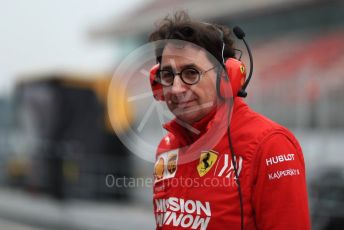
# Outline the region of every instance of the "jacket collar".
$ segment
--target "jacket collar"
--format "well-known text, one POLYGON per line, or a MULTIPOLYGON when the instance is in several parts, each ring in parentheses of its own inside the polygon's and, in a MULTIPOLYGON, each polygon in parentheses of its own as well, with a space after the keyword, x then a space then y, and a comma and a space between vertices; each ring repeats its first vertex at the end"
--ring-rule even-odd
MULTIPOLYGON (((176 118, 163 125, 164 128, 175 136, 179 139, 181 145, 184 146, 192 143, 199 138, 211 128, 216 121, 221 121, 218 119, 223 119, 223 115, 227 107, 225 103, 222 103, 221 105, 213 110, 199 121, 192 124, 187 124, 177 119, 176 118)), ((234 100, 234 105, 232 113, 231 129, 235 129, 235 121, 238 117, 238 113, 240 116, 240 112, 245 106, 247 107, 246 103, 240 98, 236 97, 234 100)))

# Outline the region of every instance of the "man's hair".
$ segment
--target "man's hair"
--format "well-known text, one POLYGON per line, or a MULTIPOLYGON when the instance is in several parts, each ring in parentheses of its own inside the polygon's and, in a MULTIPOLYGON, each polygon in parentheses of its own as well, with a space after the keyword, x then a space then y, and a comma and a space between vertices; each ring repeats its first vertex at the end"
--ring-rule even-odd
MULTIPOLYGON (((188 14, 184 11, 178 11, 172 16, 167 16, 157 24, 156 30, 151 33, 149 37, 149 41, 152 42, 160 40, 173 39, 181 40, 193 43, 203 48, 209 52, 216 60, 222 64, 222 47, 224 41, 225 45, 223 55, 225 59, 235 56, 233 45, 233 40, 231 39, 230 30, 226 27, 221 25, 205 23, 203 22, 192 20, 188 14), (222 36, 220 31, 222 31, 222 36)), ((160 49, 156 49, 156 53, 157 61, 161 63, 163 48, 158 48, 160 49)), ((210 61, 214 58, 210 57, 210 61)))

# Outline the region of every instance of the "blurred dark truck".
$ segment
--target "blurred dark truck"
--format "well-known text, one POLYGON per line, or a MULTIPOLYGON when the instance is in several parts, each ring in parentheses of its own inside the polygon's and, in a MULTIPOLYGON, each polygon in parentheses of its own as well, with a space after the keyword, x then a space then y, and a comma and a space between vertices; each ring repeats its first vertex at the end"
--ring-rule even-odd
POLYGON ((90 198, 101 199, 105 198, 124 199, 129 198, 128 192, 122 188, 109 187, 106 183, 106 175, 121 177, 131 175, 131 168, 129 151, 121 143, 112 128, 109 119, 107 108, 107 93, 111 78, 105 75, 97 76, 78 76, 69 74, 57 74, 53 75, 45 75, 19 82, 16 86, 14 94, 14 139, 15 145, 7 160, 6 166, 7 176, 7 185, 21 187, 32 192, 47 193, 58 199, 70 198, 90 198))

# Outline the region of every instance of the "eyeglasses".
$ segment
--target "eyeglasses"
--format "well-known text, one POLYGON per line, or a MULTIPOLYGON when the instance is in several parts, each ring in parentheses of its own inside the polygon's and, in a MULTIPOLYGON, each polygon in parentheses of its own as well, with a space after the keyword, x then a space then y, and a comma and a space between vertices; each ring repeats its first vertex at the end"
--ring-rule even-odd
POLYGON ((204 71, 200 71, 195 68, 191 68, 191 67, 183 69, 180 73, 176 73, 171 70, 159 70, 157 75, 159 83, 163 85, 164 86, 172 86, 176 75, 179 75, 181 79, 184 83, 189 85, 193 85, 199 82, 202 75, 203 75, 207 72, 215 68, 217 66, 213 66, 213 67, 209 69, 204 71))

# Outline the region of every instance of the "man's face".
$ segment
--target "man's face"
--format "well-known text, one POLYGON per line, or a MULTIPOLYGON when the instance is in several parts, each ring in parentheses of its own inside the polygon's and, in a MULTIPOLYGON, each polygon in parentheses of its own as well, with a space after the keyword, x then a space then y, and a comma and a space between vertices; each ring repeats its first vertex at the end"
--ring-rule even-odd
MULTIPOLYGON (((169 109, 177 118, 189 124, 191 124, 199 120, 209 113, 213 109, 215 108, 217 99, 215 83, 216 81, 216 68, 201 74, 199 82, 193 85, 188 85, 181 80, 180 75, 175 75, 174 81, 172 86, 163 86, 163 93, 169 109)), ((161 70, 171 70, 175 73, 179 73, 186 68, 191 67, 201 72, 211 69, 215 65, 207 58, 206 51, 190 44, 184 46, 180 46, 170 43, 166 45, 162 54, 161 70)))

